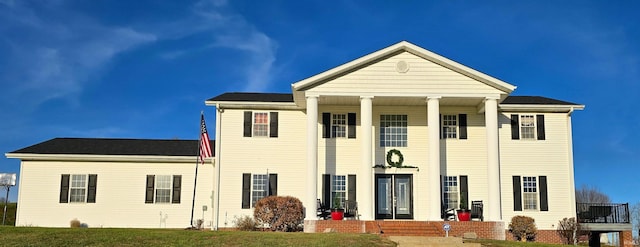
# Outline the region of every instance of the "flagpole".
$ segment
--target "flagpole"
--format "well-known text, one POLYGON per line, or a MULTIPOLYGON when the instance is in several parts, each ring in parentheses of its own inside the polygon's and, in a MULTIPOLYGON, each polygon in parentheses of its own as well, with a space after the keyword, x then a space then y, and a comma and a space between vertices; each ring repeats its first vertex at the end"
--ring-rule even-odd
MULTIPOLYGON (((198 149, 198 153, 196 157, 195 175, 194 180, 194 185, 192 201, 191 214, 190 222, 190 226, 194 226, 193 220, 194 216, 195 201, 196 191, 197 182, 198 170, 199 163, 201 158, 201 153, 200 155, 201 149, 202 133, 202 129, 201 122, 199 122, 199 130, 198 149)), ((203 111, 201 111, 201 119, 203 116, 203 111)))

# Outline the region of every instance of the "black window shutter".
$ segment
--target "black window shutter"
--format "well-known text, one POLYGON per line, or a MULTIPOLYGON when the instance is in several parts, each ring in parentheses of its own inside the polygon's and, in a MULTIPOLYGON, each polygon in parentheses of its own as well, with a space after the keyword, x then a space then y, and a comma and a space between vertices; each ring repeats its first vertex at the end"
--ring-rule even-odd
POLYGON ((269 174, 269 196, 276 196, 277 194, 277 174, 269 174))
POLYGON ((322 123, 323 125, 322 138, 330 138, 331 136, 331 114, 329 113, 325 112, 323 113, 322 114, 322 123))
POLYGON ((243 173, 242 190, 242 207, 243 209, 247 209, 251 207, 251 174, 249 173, 243 173))
POLYGON ((444 219, 445 217, 445 212, 446 208, 444 203, 443 196, 444 192, 443 191, 443 177, 444 176, 440 175, 440 189, 441 207, 441 219, 444 219))
POLYGON ((176 203, 179 204, 181 199, 181 175, 174 175, 173 178, 173 188, 172 203, 176 203))
POLYGON ((146 180, 146 188, 145 203, 153 203, 154 201, 154 189, 155 175, 147 175, 146 180))
POLYGON ((459 139, 467 139, 467 114, 460 114, 458 115, 459 127, 459 139))
POLYGON ((351 202, 355 202, 357 197, 356 196, 356 175, 348 175, 348 184, 347 188, 348 192, 348 200, 351 202))
POLYGON ((513 183, 513 191, 514 207, 514 211, 522 211, 522 206, 521 187, 520 176, 514 176, 512 177, 513 183))
POLYGON ((539 179, 540 207, 540 211, 549 211, 548 205, 547 186, 547 177, 545 176, 540 176, 539 179))
POLYGON ((515 114, 512 114, 511 117, 511 135, 513 140, 518 140, 519 138, 519 115, 515 114))
POLYGON ((537 128, 537 139, 540 140, 545 140, 545 126, 544 115, 540 114, 541 115, 536 115, 536 119, 537 123, 536 122, 537 128))
POLYGON ((460 186, 461 200, 463 196, 466 200, 466 208, 469 209, 469 202, 468 183, 468 176, 464 175, 461 175, 460 178, 460 186))
POLYGON ((245 111, 244 114, 244 127, 243 136, 246 137, 251 137, 252 135, 252 112, 250 111, 245 111))
POLYGON ((62 203, 68 203, 69 193, 69 185, 70 175, 68 174, 62 174, 61 177, 60 194, 60 198, 59 202, 62 203))
POLYGON ((96 202, 96 198, 97 180, 97 174, 89 174, 88 182, 88 186, 87 203, 94 203, 96 202))
POLYGON ((348 126, 348 138, 356 138, 356 113, 348 113, 348 122, 347 120, 348 126))
POLYGON ((444 133, 443 129, 442 120, 442 114, 439 114, 439 127, 440 131, 439 136, 440 134, 440 139, 444 139, 443 133, 444 133))
POLYGON ((278 137, 278 112, 270 112, 270 137, 278 137))
POLYGON ((329 174, 323 174, 323 179, 322 183, 323 193, 322 204, 323 202, 326 207, 330 207, 331 197, 331 175, 329 174))

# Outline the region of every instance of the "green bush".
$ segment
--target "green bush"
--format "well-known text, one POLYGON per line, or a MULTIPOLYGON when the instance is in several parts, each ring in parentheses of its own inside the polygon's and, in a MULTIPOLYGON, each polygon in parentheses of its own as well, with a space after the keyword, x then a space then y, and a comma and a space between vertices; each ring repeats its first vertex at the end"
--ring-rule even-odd
POLYGON ((530 217, 524 216, 514 216, 511 220, 509 227, 509 232, 513 235, 515 239, 523 242, 530 241, 535 241, 536 233, 537 235, 537 230, 534 219, 530 217))
POLYGON ((235 217, 234 221, 233 219, 234 227, 239 230, 244 231, 255 231, 257 227, 256 223, 252 217, 247 215, 244 215, 240 217, 235 217))
POLYGON ((303 206, 301 201, 295 197, 287 196, 269 196, 258 201, 255 206, 254 213, 254 217, 258 224, 268 227, 273 231, 295 231, 300 230, 300 226, 303 221, 303 206))

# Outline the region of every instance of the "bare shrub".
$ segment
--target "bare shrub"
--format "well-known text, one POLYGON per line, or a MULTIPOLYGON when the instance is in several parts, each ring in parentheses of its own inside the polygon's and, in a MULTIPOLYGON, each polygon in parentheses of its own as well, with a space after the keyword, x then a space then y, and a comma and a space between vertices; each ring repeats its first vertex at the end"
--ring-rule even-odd
POLYGON ((576 241, 579 236, 587 234, 582 228, 580 224, 576 220, 573 216, 570 218, 564 218, 558 222, 557 233, 563 239, 563 243, 568 244, 572 244, 576 241))
POLYGON ((244 216, 237 217, 237 215, 233 221, 235 229, 236 227, 238 230, 245 231, 255 231, 257 227, 257 223, 255 221, 251 216, 247 215, 242 215, 244 216))
POLYGON ((258 201, 255 206, 254 213, 254 217, 258 223, 269 227, 273 231, 294 231, 299 230, 299 226, 303 221, 303 206, 301 201, 295 197, 287 196, 269 196, 258 201))
POLYGON ((81 223, 78 219, 74 219, 70 221, 70 227, 73 228, 79 228, 81 227, 81 223))
POLYGON ((529 241, 535 241, 536 233, 537 235, 537 230, 534 219, 530 217, 524 216, 514 216, 511 220, 509 227, 509 232, 513 235, 516 240, 524 242, 529 241))

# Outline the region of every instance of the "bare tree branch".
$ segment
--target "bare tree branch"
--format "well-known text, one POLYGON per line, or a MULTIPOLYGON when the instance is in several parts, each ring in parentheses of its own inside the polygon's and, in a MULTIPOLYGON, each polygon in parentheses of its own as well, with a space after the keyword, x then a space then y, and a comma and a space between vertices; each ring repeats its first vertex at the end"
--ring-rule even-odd
POLYGON ((611 202, 609 196, 600 191, 597 187, 593 186, 588 186, 583 184, 580 188, 576 190, 576 202, 579 203, 609 203, 611 202))

